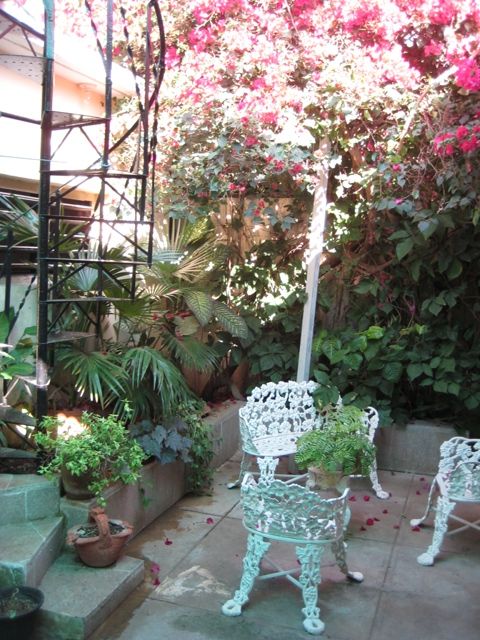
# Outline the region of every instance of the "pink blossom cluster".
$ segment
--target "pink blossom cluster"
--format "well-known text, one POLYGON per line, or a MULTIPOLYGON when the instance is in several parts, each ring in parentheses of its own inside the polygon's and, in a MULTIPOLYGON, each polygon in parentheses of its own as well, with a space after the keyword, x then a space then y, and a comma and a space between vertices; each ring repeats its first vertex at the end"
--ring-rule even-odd
POLYGON ((472 152, 480 148, 480 122, 475 124, 463 125, 458 126, 455 131, 446 132, 438 135, 434 138, 433 145, 435 150, 439 155, 448 156, 452 156, 457 151, 467 154, 472 152))

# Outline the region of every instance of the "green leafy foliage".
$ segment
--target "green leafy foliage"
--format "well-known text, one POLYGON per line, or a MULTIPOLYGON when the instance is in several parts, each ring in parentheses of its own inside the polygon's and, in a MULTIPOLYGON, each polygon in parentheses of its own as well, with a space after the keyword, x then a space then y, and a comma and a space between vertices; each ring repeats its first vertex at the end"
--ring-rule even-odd
POLYGON ((203 403, 193 400, 181 404, 179 407, 179 414, 186 425, 187 429, 187 434, 191 441, 191 445, 189 451, 189 461, 187 479, 187 486, 189 491, 195 494, 204 494, 210 492, 213 479, 213 471, 211 464, 214 454, 212 431, 211 426, 207 421, 202 418, 203 407, 203 403))
POLYGON ((178 458, 186 462, 190 461, 189 450, 192 444, 191 440, 183 435, 184 425, 178 424, 166 426, 161 424, 155 424, 149 420, 142 420, 140 423, 130 426, 129 430, 132 437, 140 444, 146 455, 155 457, 160 464, 166 464, 172 462, 178 458))
POLYGON ((297 441, 297 450, 295 459, 300 469, 306 469, 310 467, 319 467, 328 473, 333 474, 339 471, 344 475, 350 475, 354 474, 367 475, 375 459, 376 448, 368 439, 367 428, 362 421, 363 412, 357 407, 352 405, 339 407, 331 406, 324 409, 325 426, 303 434, 297 441))
POLYGON ((91 478, 88 488, 95 495, 99 505, 106 505, 100 493, 110 484, 119 480, 127 484, 135 483, 140 476, 140 470, 146 457, 141 447, 130 435, 124 423, 114 415, 105 416, 84 412, 81 421, 84 429, 78 433, 60 432, 61 424, 57 418, 45 417, 40 424, 40 430, 34 435, 37 446, 52 454, 51 459, 42 466, 39 471, 51 478, 64 467, 74 476, 88 474, 91 478))

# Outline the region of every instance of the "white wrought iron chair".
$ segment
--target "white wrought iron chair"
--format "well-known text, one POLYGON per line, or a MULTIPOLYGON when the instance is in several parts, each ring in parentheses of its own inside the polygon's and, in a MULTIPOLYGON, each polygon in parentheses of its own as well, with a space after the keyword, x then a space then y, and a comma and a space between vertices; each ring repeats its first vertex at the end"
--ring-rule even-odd
POLYGON ((269 478, 261 475, 257 483, 251 473, 246 473, 242 485, 242 503, 244 514, 244 525, 248 532, 247 551, 243 561, 243 571, 239 588, 232 598, 223 605, 222 612, 228 616, 239 616, 248 600, 256 578, 262 579, 283 576, 302 590, 304 605, 302 612, 304 616, 303 628, 311 634, 321 634, 325 626, 319 616, 318 599, 318 586, 321 582, 320 567, 322 554, 326 545, 331 545, 339 568, 351 581, 360 582, 364 579, 361 573, 348 571, 344 539, 344 522, 347 505, 348 488, 339 498, 324 499, 318 493, 296 484, 288 484, 282 480, 269 478), (299 564, 290 570, 284 570, 265 555, 273 540, 294 544, 299 564), (273 573, 259 575, 262 558, 273 567, 273 573), (300 572, 298 579, 291 575, 300 572))
MULTIPOLYGON (((323 427, 324 417, 315 407, 313 394, 319 385, 313 381, 304 382, 286 381, 288 382, 267 383, 253 389, 245 405, 239 410, 240 428, 243 456, 238 480, 230 484, 228 488, 239 487, 246 472, 250 469, 253 459, 256 459, 259 466, 267 466, 274 471, 281 456, 295 454, 298 439, 303 433, 323 427)), ((378 412, 369 406, 364 413, 364 420, 372 442, 378 425, 378 412)), ((384 491, 379 482, 375 463, 370 473, 373 489, 378 498, 385 499, 389 497, 389 493, 384 491)), ((293 482, 297 481, 300 476, 289 479, 293 482)), ((279 474, 280 479, 286 477, 279 474)))
POLYGON ((430 490, 426 509, 423 517, 409 521, 412 526, 417 526, 424 522, 432 508, 432 501, 435 490, 439 492, 435 508, 435 514, 434 531, 431 543, 426 552, 417 557, 417 562, 422 565, 427 566, 433 565, 436 557, 440 551, 445 535, 453 535, 461 532, 470 527, 480 532, 480 520, 468 521, 452 513, 457 503, 480 503, 480 439, 469 439, 461 437, 454 437, 442 444, 440 448, 440 459, 438 472, 433 481, 430 490), (448 518, 460 523, 462 526, 448 532, 448 518))

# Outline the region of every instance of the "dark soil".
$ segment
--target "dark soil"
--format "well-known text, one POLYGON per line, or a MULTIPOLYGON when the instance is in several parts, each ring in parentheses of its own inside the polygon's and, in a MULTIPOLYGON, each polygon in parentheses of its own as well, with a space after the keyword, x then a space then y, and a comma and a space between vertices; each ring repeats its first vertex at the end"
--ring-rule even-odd
MULTIPOLYGON (((77 528, 76 533, 79 537, 83 538, 96 537, 99 535, 97 525, 95 524, 87 524, 77 528)), ((124 526, 109 521, 109 527, 110 535, 114 535, 119 533, 124 530, 124 526)))
POLYGON ((20 615, 23 615, 37 608, 37 603, 28 595, 15 590, 9 597, 0 599, 0 617, 13 619, 20 615))

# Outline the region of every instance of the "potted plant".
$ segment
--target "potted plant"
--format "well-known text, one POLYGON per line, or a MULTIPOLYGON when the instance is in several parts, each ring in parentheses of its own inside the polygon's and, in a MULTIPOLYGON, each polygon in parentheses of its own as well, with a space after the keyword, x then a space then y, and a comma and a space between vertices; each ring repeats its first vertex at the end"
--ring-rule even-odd
POLYGON ((104 567, 112 565, 117 561, 133 531, 133 526, 123 520, 110 520, 102 507, 93 507, 90 511, 90 523, 73 526, 69 531, 67 537, 67 544, 73 546, 82 561, 87 565, 93 567, 104 567))
POLYGON ((14 586, 0 589, 0 637, 4 640, 12 640, 22 638, 30 638, 34 624, 35 614, 43 603, 44 597, 42 592, 38 589, 25 586, 14 586))
POLYGON ((324 426, 304 434, 298 439, 295 459, 300 469, 308 470, 309 476, 306 484, 311 488, 329 489, 334 488, 340 490, 344 489, 350 475, 368 475, 375 460, 375 445, 369 441, 367 427, 363 421, 364 411, 352 405, 347 406, 329 406, 324 411, 324 426))
POLYGON ((79 429, 67 428, 61 431, 61 422, 55 417, 45 417, 41 424, 42 430, 35 435, 36 442, 43 450, 53 455, 38 471, 50 477, 60 472, 67 497, 74 499, 84 499, 88 497, 96 497, 98 505, 106 505, 100 493, 110 484, 119 480, 127 484, 135 483, 140 476, 140 470, 146 455, 140 446, 130 435, 124 424, 116 415, 102 416, 84 411, 79 429), (83 481, 83 485, 77 486, 79 480, 83 481))

